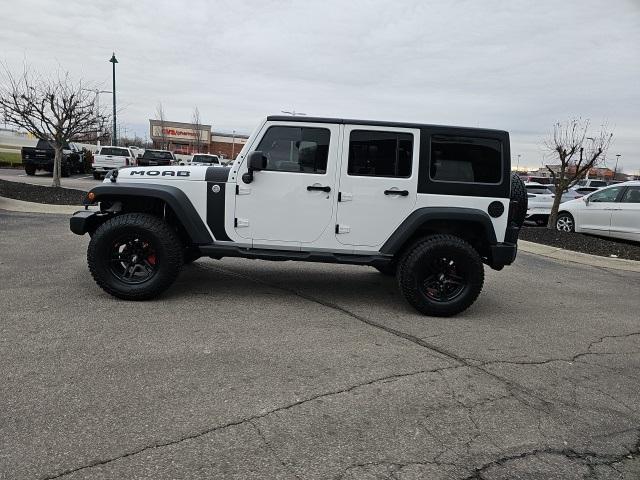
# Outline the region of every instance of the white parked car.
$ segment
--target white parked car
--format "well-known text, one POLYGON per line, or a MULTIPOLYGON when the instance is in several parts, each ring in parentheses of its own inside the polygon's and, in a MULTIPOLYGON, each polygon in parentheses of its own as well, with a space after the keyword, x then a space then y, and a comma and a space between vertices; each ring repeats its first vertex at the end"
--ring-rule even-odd
POLYGON ((607 186, 607 181, 594 179, 585 179, 578 181, 575 185, 576 188, 583 187, 592 187, 601 188, 607 186))
POLYGON ((549 186, 534 182, 526 182, 525 187, 527 192, 528 204, 526 220, 533 221, 540 225, 547 224, 555 196, 549 186))
POLYGON ((561 204, 556 226, 558 230, 570 232, 579 232, 630 240, 640 242, 640 181, 630 181, 600 189, 584 197, 561 204))

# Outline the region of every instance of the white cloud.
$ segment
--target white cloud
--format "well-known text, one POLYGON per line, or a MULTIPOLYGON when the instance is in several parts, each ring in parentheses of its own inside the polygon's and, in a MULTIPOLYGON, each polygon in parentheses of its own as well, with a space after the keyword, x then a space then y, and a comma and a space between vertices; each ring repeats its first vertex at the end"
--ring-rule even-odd
POLYGON ((250 131, 259 118, 291 107, 308 114, 492 127, 511 131, 513 155, 522 154, 521 163, 538 166, 542 159, 540 145, 555 121, 577 116, 590 117, 596 126, 605 120, 616 129, 611 154, 619 153, 627 171, 640 169, 640 88, 640 7, 637 2, 596 0, 560 2, 552 1, 378 1, 195 1, 185 2, 151 1, 51 2, 44 0, 24 0, 1 6, 4 27, 0 30, 0 58, 17 69, 25 59, 35 68, 45 72, 59 67, 110 89, 111 65, 107 62, 113 50, 118 55, 117 88, 121 122, 143 134, 159 100, 171 119, 189 121, 194 104, 199 107, 204 121, 224 130, 250 131))

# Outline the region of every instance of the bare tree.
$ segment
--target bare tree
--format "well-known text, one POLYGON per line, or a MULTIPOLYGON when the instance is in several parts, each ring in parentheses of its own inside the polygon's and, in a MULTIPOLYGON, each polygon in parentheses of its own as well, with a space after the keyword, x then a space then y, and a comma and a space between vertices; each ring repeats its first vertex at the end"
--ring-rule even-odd
POLYGON ((564 122, 559 122, 554 125, 553 133, 545 142, 546 148, 559 163, 554 170, 549 164, 545 167, 550 171, 556 193, 549 218, 547 227, 554 230, 563 192, 565 192, 593 168, 605 162, 606 154, 614 134, 609 131, 606 125, 602 126, 599 132, 592 136, 588 136, 590 121, 577 118, 564 122))
POLYGON ((72 81, 68 72, 60 73, 51 77, 45 77, 33 72, 26 65, 20 76, 14 76, 5 64, 0 77, 0 110, 6 123, 27 131, 37 138, 50 141, 55 151, 53 174, 53 186, 59 187, 64 146, 71 140, 88 136, 102 129, 108 118, 100 113, 96 113, 92 94, 81 81, 77 82, 72 81))
POLYGON ((200 152, 202 141, 202 129, 200 115, 199 110, 197 106, 195 106, 193 111, 192 118, 192 122, 195 134, 194 141, 194 145, 196 152, 194 153, 202 153, 200 152))
POLYGON ((162 103, 158 102, 156 109, 156 119, 160 124, 160 136, 162 144, 160 148, 164 150, 168 149, 165 115, 162 103))

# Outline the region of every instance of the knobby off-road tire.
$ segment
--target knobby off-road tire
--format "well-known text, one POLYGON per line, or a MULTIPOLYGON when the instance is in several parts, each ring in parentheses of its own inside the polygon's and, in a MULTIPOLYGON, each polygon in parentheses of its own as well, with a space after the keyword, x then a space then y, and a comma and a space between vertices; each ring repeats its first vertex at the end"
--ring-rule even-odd
POLYGON ((130 213, 116 216, 102 224, 95 232, 90 241, 87 254, 89 269, 96 283, 108 293, 116 297, 127 300, 145 300, 153 298, 164 292, 176 280, 183 262, 183 247, 178 235, 161 219, 150 214, 138 213, 130 213))
POLYGON ((413 245, 403 256, 399 264, 397 276, 400 292, 414 308, 425 315, 445 317, 455 315, 467 309, 476 299, 481 292, 484 280, 484 270, 481 258, 475 249, 467 242, 456 236, 442 234, 424 238, 413 245))
POLYGON ((35 175, 36 171, 36 167, 32 165, 26 165, 25 168, 25 172, 28 176, 32 176, 35 175))
POLYGON ((517 174, 513 173, 511 177, 511 185, 510 200, 517 203, 511 208, 509 221, 515 224, 519 228, 523 225, 526 215, 528 207, 528 197, 524 183, 517 174))

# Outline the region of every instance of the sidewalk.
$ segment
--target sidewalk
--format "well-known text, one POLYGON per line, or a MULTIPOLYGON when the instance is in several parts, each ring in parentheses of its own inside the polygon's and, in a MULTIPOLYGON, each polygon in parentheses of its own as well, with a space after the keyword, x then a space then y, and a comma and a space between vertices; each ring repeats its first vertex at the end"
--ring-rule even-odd
POLYGON ((80 210, 84 209, 84 207, 80 205, 76 206, 70 205, 55 205, 30 202, 6 198, 0 196, 0 210, 5 210, 17 212, 55 214, 63 214, 68 215, 80 210))
POLYGON ((640 262, 632 260, 616 258, 605 257, 567 250, 557 247, 545 245, 537 243, 519 240, 518 245, 519 250, 524 252, 531 253, 559 260, 567 261, 591 266, 636 272, 640 272, 640 262))

